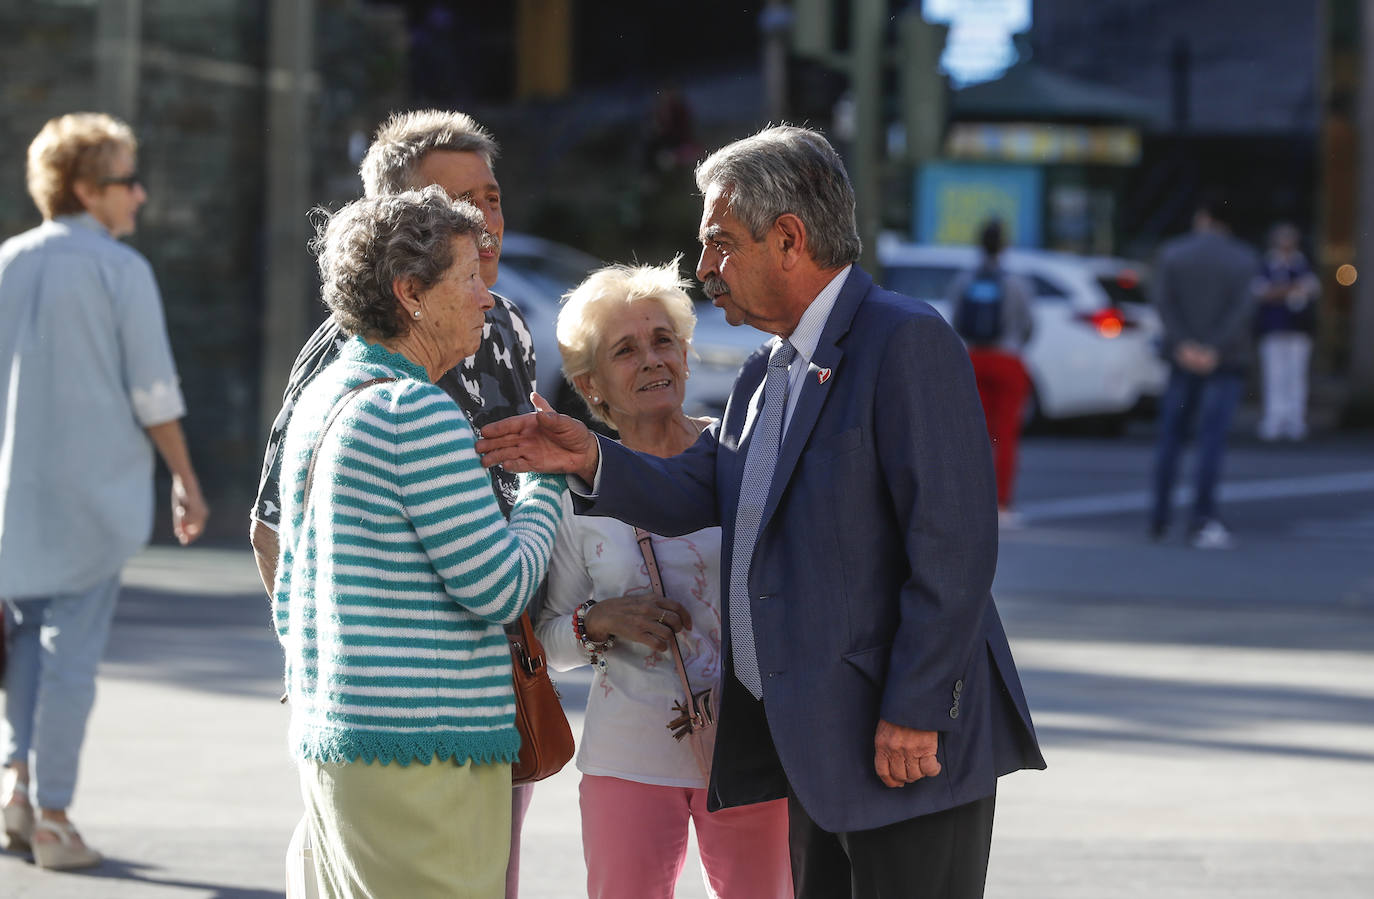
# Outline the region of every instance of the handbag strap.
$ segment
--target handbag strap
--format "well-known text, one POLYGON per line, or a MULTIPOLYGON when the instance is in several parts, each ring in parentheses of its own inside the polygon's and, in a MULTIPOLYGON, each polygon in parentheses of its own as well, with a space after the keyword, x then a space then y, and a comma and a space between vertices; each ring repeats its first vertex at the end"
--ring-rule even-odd
POLYGON ((528 611, 524 611, 515 622, 519 634, 508 631, 507 637, 515 656, 515 661, 528 676, 536 676, 546 665, 543 647, 536 637, 528 611))
MULTIPOLYGON (((660 596, 666 596, 652 543, 652 534, 642 528, 635 527, 635 536, 644 559, 652 587, 660 596)), ((689 704, 695 707, 695 695, 686 672, 685 666, 675 634, 670 643, 670 648, 681 683, 689 704)))
POLYGON ((320 431, 312 448, 310 460, 308 465, 303 494, 303 502, 308 512, 310 500, 316 461, 326 435, 330 427, 355 395, 363 389, 373 385, 398 380, 393 377, 377 377, 361 383, 349 389, 336 403, 320 431))
MULTIPOLYGON (((303 492, 303 516, 309 509, 316 460, 326 434, 333 423, 353 397, 364 388, 377 384, 398 380, 393 377, 377 377, 361 383, 351 388, 343 394, 334 406, 317 436, 311 451, 303 492)), ((289 699, 289 692, 284 692, 278 700, 284 705, 289 699)))

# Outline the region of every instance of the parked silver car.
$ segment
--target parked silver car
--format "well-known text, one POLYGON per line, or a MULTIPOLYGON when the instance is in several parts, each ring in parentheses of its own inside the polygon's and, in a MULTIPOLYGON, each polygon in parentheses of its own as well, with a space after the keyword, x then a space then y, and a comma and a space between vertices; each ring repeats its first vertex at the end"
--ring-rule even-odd
POLYGON ((521 310, 529 327, 536 355, 538 392, 562 412, 585 416, 586 410, 562 376, 560 358, 555 335, 555 325, 562 295, 580 283, 589 272, 604 265, 600 260, 579 250, 526 234, 507 232, 503 237, 498 280, 491 290, 508 298, 521 310))
MULTIPOLYGON (((507 297, 520 308, 530 328, 537 359, 537 390, 561 411, 585 418, 588 410, 563 377, 555 333, 555 325, 562 296, 603 263, 592 256, 574 248, 526 234, 507 232, 503 239, 499 278, 492 290, 507 297)), ((689 415, 717 414, 722 410, 742 364, 767 337, 750 327, 732 327, 725 321, 723 313, 698 296, 696 304, 697 321, 684 406, 689 415)))

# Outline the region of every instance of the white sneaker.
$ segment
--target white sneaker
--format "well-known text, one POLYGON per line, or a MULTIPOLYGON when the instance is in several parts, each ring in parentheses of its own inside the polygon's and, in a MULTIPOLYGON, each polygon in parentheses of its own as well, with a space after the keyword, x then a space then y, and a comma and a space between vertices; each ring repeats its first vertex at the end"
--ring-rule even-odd
POLYGON ((1215 519, 1209 519, 1191 535, 1190 541, 1192 546, 1199 549, 1231 549, 1234 545, 1234 540, 1229 530, 1219 521, 1215 519))

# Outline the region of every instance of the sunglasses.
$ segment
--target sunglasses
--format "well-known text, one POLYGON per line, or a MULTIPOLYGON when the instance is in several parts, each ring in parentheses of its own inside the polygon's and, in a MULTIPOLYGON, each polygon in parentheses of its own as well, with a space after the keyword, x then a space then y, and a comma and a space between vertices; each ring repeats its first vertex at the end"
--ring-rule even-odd
POLYGON ((142 182, 140 176, 136 171, 125 176, 113 177, 103 177, 100 182, 103 185, 121 185, 127 187, 131 187, 142 182))

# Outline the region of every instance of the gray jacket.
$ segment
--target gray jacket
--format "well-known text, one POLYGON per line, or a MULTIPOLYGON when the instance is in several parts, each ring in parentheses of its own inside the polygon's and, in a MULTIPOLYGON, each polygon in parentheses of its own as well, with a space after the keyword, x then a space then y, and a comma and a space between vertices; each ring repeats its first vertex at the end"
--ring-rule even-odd
POLYGON ((1175 347, 1182 341, 1190 340, 1214 348, 1219 354, 1219 368, 1242 371, 1250 363, 1252 351, 1249 327, 1254 311, 1252 284, 1259 271, 1259 256, 1254 250, 1233 237, 1209 231, 1196 231, 1168 242, 1162 249, 1152 283, 1151 298, 1164 324, 1164 352, 1171 361, 1175 347))

